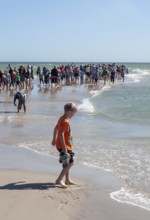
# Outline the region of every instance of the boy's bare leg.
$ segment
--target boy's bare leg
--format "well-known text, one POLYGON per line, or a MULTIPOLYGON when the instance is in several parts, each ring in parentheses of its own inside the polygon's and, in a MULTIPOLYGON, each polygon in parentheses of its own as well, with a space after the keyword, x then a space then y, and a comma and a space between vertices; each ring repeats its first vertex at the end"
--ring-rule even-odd
POLYGON ((62 186, 63 188, 67 188, 67 186, 63 181, 64 175, 65 177, 68 173, 70 169, 73 164, 71 164, 71 163, 66 166, 68 167, 63 168, 59 176, 56 181, 56 184, 58 184, 62 186))
MULTIPOLYGON (((76 183, 71 180, 70 177, 70 172, 68 171, 65 176, 66 176, 66 179, 65 184, 68 185, 76 185, 76 183)), ((73 166, 73 163, 69 164, 72 165, 69 167, 73 166)))

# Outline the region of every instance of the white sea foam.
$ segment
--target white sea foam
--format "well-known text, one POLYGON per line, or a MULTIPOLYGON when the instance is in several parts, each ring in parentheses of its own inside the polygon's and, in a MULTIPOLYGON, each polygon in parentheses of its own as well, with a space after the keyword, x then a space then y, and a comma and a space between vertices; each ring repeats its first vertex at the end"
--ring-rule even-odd
POLYGON ((145 70, 137 68, 136 69, 132 69, 132 71, 127 75, 125 77, 127 81, 125 81, 129 83, 130 82, 136 83, 140 82, 141 79, 146 76, 150 75, 150 71, 149 70, 145 70))
POLYGON ((148 71, 144 71, 143 73, 144 77, 146 75, 150 75, 150 72, 148 71))
POLYGON ((136 83, 140 82, 139 77, 138 78, 137 74, 128 74, 125 78, 125 83, 136 83))
POLYGON ((129 72, 134 73, 136 73, 137 75, 141 74, 139 75, 150 75, 150 71, 147 69, 143 69, 135 68, 137 69, 133 69, 129 72))
POLYGON ((20 143, 18 147, 21 148, 27 149, 36 153, 42 155, 50 157, 57 158, 57 157, 51 154, 50 156, 48 153, 45 153, 34 149, 32 148, 31 147, 31 143, 29 147, 28 145, 30 144, 21 143, 21 145, 20 143))
POLYGON ((110 173, 113 172, 109 169, 104 169, 103 167, 103 170, 100 166, 92 164, 93 163, 86 162, 82 162, 83 165, 94 168, 99 169, 110 173))
POLYGON ((1 123, 4 119, 4 116, 0 116, 0 121, 1 123))
POLYGON ((112 89, 112 85, 106 84, 108 85, 103 86, 102 88, 98 90, 94 90, 90 91, 90 93, 93 97, 97 96, 106 91, 108 91, 112 89))
POLYGON ((103 86, 101 90, 102 90, 102 92, 111 90, 112 89, 112 85, 107 85, 103 86))
POLYGON ((84 99, 82 101, 82 105, 81 103, 78 107, 79 111, 88 112, 92 113, 93 112, 95 111, 94 107, 90 101, 89 98, 84 99))
POLYGON ((17 117, 12 116, 8 116, 7 119, 9 123, 13 122, 16 118, 17 117))
POLYGON ((13 122, 14 121, 16 117, 12 116, 1 116, 0 118, 0 122, 3 122, 4 120, 8 122, 9 123, 13 122))
POLYGON ((101 90, 91 90, 90 93, 93 97, 98 96, 101 92, 101 90))
POLYGON ((142 72, 142 69, 138 68, 130 69, 133 71, 131 72, 136 72, 137 73, 142 72))
POLYGON ((124 189, 124 188, 120 188, 122 189, 111 193, 110 192, 110 197, 115 200, 119 202, 129 204, 140 207, 142 208, 150 211, 150 199, 146 198, 140 193, 135 194, 124 189))
MULTIPOLYGON (((95 112, 94 106, 93 105, 91 101, 90 103, 90 98, 86 98, 87 99, 83 99, 82 102, 83 103, 79 105, 78 108, 80 111, 87 112, 91 112, 89 113, 95 112)), ((112 89, 112 85, 108 85, 108 84, 104 86, 100 89, 98 90, 92 90, 89 92, 92 96, 91 98, 94 97, 95 97, 103 93, 104 92, 108 91, 112 89)))

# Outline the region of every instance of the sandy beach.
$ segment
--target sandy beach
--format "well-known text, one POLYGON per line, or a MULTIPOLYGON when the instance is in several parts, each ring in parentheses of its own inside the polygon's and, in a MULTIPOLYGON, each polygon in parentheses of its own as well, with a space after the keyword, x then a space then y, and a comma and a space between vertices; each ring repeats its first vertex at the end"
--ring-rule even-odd
POLYGON ((102 1, 98 0, 94 1, 68 1, 64 0, 58 1, 45 0, 41 1, 6 1, 0 1, 1 11, 0 16, 1 20, 0 55, 0 220, 150 220, 150 38, 149 24, 150 20, 150 1, 131 0, 121 1, 102 1))
POLYGON ((108 173, 95 168, 91 168, 78 164, 75 165, 72 171, 73 179, 79 184, 75 186, 70 186, 66 189, 62 189, 59 185, 55 185, 55 180, 59 172, 60 166, 58 163, 57 159, 49 156, 40 154, 28 149, 26 149, 1 145, 0 150, 0 197, 1 201, 0 212, 0 218, 4 220, 20 220, 29 219, 36 220, 41 219, 45 220, 49 218, 56 219, 89 219, 115 220, 118 219, 127 220, 131 219, 140 220, 142 219, 147 220, 150 218, 150 212, 133 206, 119 203, 111 199, 109 195, 112 192, 120 188, 124 183, 117 178, 108 173))
MULTIPOLYGON (((122 180, 108 172, 105 172, 100 169, 83 165, 78 161, 79 153, 77 153, 77 161, 71 171, 72 178, 78 184, 74 186, 70 186, 66 189, 63 189, 54 183, 60 171, 61 167, 58 161, 58 157, 50 151, 52 130, 64 104, 71 99, 80 105, 80 100, 89 96, 89 92, 87 86, 82 86, 66 87, 60 88, 56 91, 47 89, 40 90, 35 79, 36 83, 33 90, 27 93, 27 114, 22 113, 16 114, 16 110, 12 103, 13 94, 9 96, 3 92, 1 95, 1 120, 0 131, 1 135, 0 140, 0 198, 1 202, 0 211, 0 219, 5 220, 24 220, 28 219, 37 220, 46 219, 63 220, 80 220, 84 219, 91 220, 142 220, 150 220, 150 212, 141 208, 127 204, 117 202, 110 197, 110 193, 119 190, 126 185, 122 180), (36 151, 43 148, 43 154, 36 151), (34 142, 35 148, 32 146, 34 142), (31 146, 31 148, 26 148, 31 146)), ((79 124, 87 122, 80 122, 84 115, 80 111, 79 118, 75 118, 73 129, 77 132, 79 128, 79 124)))

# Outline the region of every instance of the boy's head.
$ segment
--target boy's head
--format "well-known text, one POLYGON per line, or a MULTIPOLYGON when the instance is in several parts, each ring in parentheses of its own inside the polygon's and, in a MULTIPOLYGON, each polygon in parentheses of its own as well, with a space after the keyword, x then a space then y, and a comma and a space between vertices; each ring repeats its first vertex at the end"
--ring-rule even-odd
POLYGON ((76 107, 75 103, 71 102, 69 103, 67 103, 64 107, 64 113, 67 114, 67 115, 70 119, 77 111, 77 105, 76 107))

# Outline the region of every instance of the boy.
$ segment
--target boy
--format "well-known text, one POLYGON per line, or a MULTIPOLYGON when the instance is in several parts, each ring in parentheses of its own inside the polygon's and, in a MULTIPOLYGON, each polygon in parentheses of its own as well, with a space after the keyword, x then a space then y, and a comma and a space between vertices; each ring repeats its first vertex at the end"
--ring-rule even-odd
POLYGON ((24 112, 25 114, 26 110, 26 103, 25 102, 26 94, 21 90, 17 92, 14 96, 14 104, 16 107, 16 99, 18 99, 18 107, 17 105, 18 112, 19 114, 19 110, 21 110, 23 104, 24 112))
POLYGON ((72 143, 72 134, 71 132, 69 119, 72 118, 77 111, 77 108, 75 104, 71 102, 72 103, 67 103, 64 107, 64 113, 59 119, 54 129, 53 136, 52 145, 55 146, 55 144, 57 149, 60 153, 60 157, 59 162, 63 164, 63 168, 59 176, 56 181, 56 184, 58 184, 62 186, 63 188, 67 188, 67 185, 71 185, 75 184, 70 179, 69 173, 70 169, 72 166, 74 161, 73 158, 74 154, 72 151, 73 146, 72 143), (64 176, 66 178, 65 183, 63 180, 64 176))

